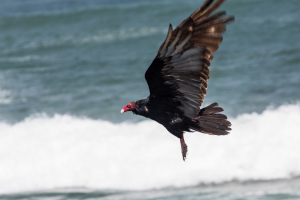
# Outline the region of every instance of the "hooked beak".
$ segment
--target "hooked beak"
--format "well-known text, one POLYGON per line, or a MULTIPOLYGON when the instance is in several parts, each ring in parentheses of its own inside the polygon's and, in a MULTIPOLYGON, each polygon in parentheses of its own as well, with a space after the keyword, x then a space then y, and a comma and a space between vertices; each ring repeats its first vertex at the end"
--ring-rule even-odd
POLYGON ((128 111, 133 111, 135 108, 135 102, 131 102, 129 103, 124 107, 123 108, 121 111, 121 114, 128 111))

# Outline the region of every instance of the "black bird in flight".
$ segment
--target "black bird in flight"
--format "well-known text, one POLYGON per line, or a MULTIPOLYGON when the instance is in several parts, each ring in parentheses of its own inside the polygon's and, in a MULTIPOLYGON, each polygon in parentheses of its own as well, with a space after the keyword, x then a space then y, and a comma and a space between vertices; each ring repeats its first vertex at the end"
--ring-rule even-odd
POLYGON ((213 58, 212 54, 218 50, 219 46, 223 39, 222 34, 226 29, 226 24, 234 20, 234 16, 227 16, 225 11, 218 12, 211 14, 226 0, 218 0, 213 4, 214 0, 207 0, 204 4, 173 30, 171 24, 166 38, 159 49, 157 55, 145 73, 145 77, 151 94, 145 99, 129 103, 121 110, 121 114, 127 111, 131 111, 135 114, 149 118, 161 124, 171 133, 180 139, 183 160, 186 160, 187 146, 184 140, 184 132, 198 131, 204 133, 212 135, 225 135, 229 134, 231 124, 227 119, 226 115, 220 114, 223 110, 216 102, 204 108, 200 109, 207 91, 207 82, 209 78, 209 70, 210 62, 213 58))

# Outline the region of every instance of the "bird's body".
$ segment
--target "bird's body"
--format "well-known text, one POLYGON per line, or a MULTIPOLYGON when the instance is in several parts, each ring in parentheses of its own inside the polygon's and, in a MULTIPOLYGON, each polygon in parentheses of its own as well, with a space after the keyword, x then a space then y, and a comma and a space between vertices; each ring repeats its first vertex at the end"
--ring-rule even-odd
POLYGON ((166 104, 163 102, 153 102, 148 99, 142 99, 144 100, 140 100, 135 103, 135 110, 131 111, 135 114, 140 115, 149 118, 161 124, 174 135, 179 138, 181 138, 182 133, 185 131, 189 131, 188 124, 190 121, 190 119, 183 116, 181 112, 172 111, 171 109, 157 109, 159 104, 159 103, 163 104, 161 105, 166 104))
POLYGON ((173 31, 171 24, 167 37, 159 49, 157 55, 145 73, 145 78, 148 84, 150 92, 148 98, 127 104, 120 113, 131 111, 135 114, 149 118, 161 124, 171 133, 180 139, 183 158, 185 160, 187 151, 187 147, 184 141, 183 134, 185 132, 197 131, 213 135, 227 135, 231 125, 224 114, 218 114, 224 110, 218 106, 216 102, 204 108, 200 109, 207 89, 207 81, 209 78, 209 70, 210 62, 213 58, 212 53, 216 51, 222 41, 222 34, 226 28, 226 23, 233 20, 233 17, 224 17, 225 12, 220 12, 210 15, 213 11, 217 9, 224 0, 219 0, 213 4, 213 0, 207 0, 201 7, 185 20, 173 31))

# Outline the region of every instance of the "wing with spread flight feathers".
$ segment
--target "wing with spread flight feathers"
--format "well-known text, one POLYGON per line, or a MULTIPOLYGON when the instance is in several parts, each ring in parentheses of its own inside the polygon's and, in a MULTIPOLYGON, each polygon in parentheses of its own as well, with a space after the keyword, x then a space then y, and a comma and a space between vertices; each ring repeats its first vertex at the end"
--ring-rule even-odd
POLYGON ((199 112, 207 89, 207 81, 209 78, 209 70, 210 62, 213 58, 212 53, 217 51, 222 40, 222 34, 226 29, 226 24, 235 18, 231 16, 225 16, 225 11, 215 13, 211 15, 225 0, 219 0, 212 4, 214 0, 207 0, 203 5, 185 20, 173 31, 171 24, 166 38, 159 49, 156 57, 146 72, 145 77, 149 87, 150 93, 150 101, 158 103, 161 109, 169 110, 171 112, 176 112, 181 113, 190 118, 195 118, 199 112))

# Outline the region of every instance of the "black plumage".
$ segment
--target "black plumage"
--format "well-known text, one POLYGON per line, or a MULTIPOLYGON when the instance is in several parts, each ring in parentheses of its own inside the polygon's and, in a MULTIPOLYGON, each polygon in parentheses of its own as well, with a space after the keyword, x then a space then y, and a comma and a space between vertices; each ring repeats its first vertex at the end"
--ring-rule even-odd
POLYGON ((200 109, 207 91, 207 81, 209 78, 209 70, 210 62, 213 58, 212 54, 218 50, 219 46, 223 39, 222 34, 226 29, 226 24, 235 18, 231 16, 226 16, 225 11, 219 12, 212 14, 225 0, 217 0, 213 5, 213 0, 207 0, 203 5, 173 30, 171 24, 166 38, 159 49, 157 55, 145 73, 145 78, 149 86, 150 94, 148 98, 134 102, 132 102, 125 106, 121 112, 132 111, 134 114, 141 115, 156 121, 161 124, 171 133, 180 139, 183 158, 185 160, 187 151, 187 147, 184 141, 183 134, 185 132, 197 131, 213 135, 225 135, 229 133, 231 124, 223 114, 219 114, 223 109, 214 103, 202 109, 200 109))

